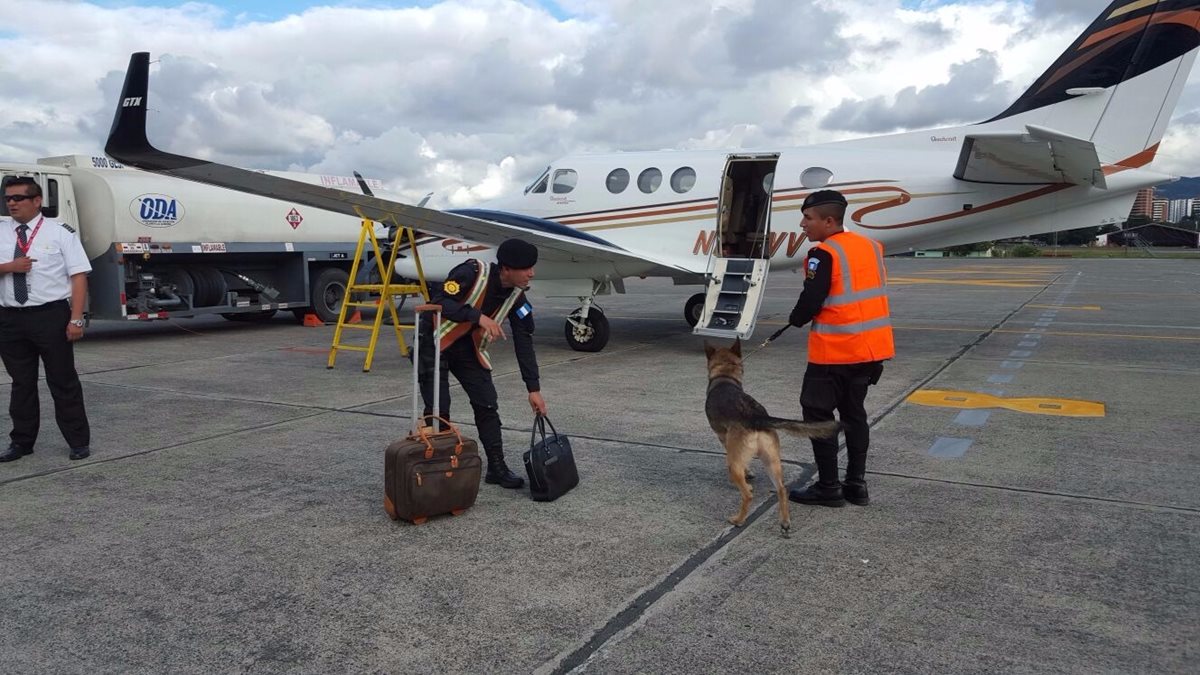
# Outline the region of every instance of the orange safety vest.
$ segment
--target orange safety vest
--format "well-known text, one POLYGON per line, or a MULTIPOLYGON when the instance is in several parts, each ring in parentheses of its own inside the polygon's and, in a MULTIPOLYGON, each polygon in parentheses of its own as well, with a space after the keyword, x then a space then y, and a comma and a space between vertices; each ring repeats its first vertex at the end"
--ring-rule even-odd
POLYGON ((822 308, 812 321, 808 344, 808 361, 817 364, 852 364, 879 361, 892 358, 895 354, 893 335, 886 292, 886 273, 882 247, 878 242, 853 232, 839 232, 815 246, 831 254, 832 263, 830 292, 822 308))

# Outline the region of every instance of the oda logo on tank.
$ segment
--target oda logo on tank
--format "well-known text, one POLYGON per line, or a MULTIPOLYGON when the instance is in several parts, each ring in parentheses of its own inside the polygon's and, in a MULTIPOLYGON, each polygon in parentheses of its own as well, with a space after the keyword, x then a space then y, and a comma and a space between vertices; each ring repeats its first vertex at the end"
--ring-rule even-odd
POLYGON ((133 218, 147 227, 160 228, 165 228, 173 226, 181 222, 185 215, 185 210, 181 202, 169 195, 159 194, 145 194, 136 198, 131 202, 130 211, 133 218))

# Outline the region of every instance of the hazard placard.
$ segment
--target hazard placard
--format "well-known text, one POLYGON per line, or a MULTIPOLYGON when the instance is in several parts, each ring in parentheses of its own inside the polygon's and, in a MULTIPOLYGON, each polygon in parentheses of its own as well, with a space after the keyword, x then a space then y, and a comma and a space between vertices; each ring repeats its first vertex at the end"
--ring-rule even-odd
POLYGON ((286 217, 286 219, 293 229, 297 229, 304 219, 296 208, 292 208, 286 217))

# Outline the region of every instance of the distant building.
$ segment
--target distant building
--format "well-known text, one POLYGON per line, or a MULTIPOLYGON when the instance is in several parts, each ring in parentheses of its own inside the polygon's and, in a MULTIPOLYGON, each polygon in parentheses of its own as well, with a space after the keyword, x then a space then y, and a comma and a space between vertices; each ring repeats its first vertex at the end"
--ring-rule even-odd
POLYGON ((1155 247, 1179 247, 1200 248, 1200 232, 1185 229, 1167 225, 1151 223, 1122 230, 1108 235, 1108 245, 1135 245, 1142 244, 1155 247))
POLYGON ((1155 192, 1153 188, 1147 188, 1138 191, 1136 197, 1130 216, 1132 218, 1142 217, 1151 218, 1153 214, 1153 205, 1155 192))
POLYGON ((1169 202, 1166 222, 1178 223, 1186 218, 1190 217, 1192 213, 1194 200, 1192 199, 1176 199, 1169 202))
POLYGON ((1152 203, 1152 220, 1158 222, 1165 222, 1168 214, 1168 209, 1169 201, 1165 199, 1154 199, 1152 203))

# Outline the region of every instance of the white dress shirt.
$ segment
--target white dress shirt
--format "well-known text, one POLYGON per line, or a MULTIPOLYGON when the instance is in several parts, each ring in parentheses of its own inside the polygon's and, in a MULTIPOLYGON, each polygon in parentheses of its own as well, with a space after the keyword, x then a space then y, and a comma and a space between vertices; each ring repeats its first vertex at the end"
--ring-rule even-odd
MULTIPOLYGON (((90 272, 92 268, 83 249, 78 233, 67 229, 59 220, 37 216, 27 224, 26 238, 30 245, 27 256, 34 259, 31 271, 25 274, 29 288, 28 301, 23 305, 17 302, 14 294, 12 273, 0 275, 0 307, 32 307, 70 298, 71 293, 70 276, 83 272, 90 272), (34 231, 40 219, 42 223, 35 236, 34 231)), ((13 261, 17 242, 17 229, 20 223, 9 217, 0 220, 0 264, 13 261)))

